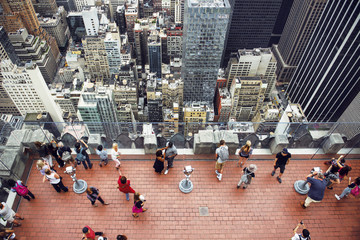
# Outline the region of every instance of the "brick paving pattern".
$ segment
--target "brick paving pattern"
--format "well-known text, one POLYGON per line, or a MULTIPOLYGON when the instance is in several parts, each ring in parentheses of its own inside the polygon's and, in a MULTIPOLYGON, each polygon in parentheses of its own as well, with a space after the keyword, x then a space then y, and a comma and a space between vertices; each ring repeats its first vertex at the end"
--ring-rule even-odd
MULTIPOLYGON (((131 186, 137 191, 146 195, 148 212, 140 214, 140 218, 134 219, 131 214, 133 194, 127 202, 124 195, 117 188, 118 173, 114 167, 114 161, 107 166, 100 168, 96 161, 92 170, 85 171, 83 166, 78 167, 77 178, 86 180, 89 186, 94 186, 100 189, 100 193, 105 201, 110 202, 109 206, 92 207, 85 194, 75 194, 72 190, 66 193, 57 193, 48 182, 42 183, 42 177, 33 164, 27 185, 37 198, 29 202, 23 199, 18 211, 25 219, 22 226, 15 229, 19 240, 81 239, 83 226, 88 225, 95 231, 103 231, 109 240, 115 239, 118 234, 125 234, 131 239, 291 239, 292 230, 302 218, 311 233, 312 239, 360 239, 360 204, 359 199, 350 198, 337 201, 334 196, 335 193, 340 194, 345 187, 347 180, 338 185, 334 186, 334 190, 326 190, 325 197, 321 203, 312 203, 307 210, 302 209, 299 203, 307 197, 295 192, 293 186, 295 181, 306 177, 314 166, 320 166, 325 172, 326 168, 322 160, 292 160, 285 171, 282 185, 270 174, 273 168, 273 161, 259 160, 248 161, 246 165, 254 162, 258 167, 256 177, 246 190, 235 188, 241 173, 234 160, 226 163, 222 182, 217 181, 214 169, 215 161, 188 160, 192 157, 177 156, 177 160, 168 175, 158 175, 152 170, 153 161, 122 160, 121 170, 131 181, 131 186), (184 178, 182 170, 185 165, 190 165, 195 168, 191 178, 195 188, 191 194, 182 194, 178 187, 179 181, 184 178), (209 216, 200 216, 199 207, 208 207, 209 216)), ((360 161, 350 160, 353 170, 350 174, 354 180, 360 174, 360 161)), ((63 179, 65 186, 72 186, 71 177, 58 170, 63 179)), ((154 158, 150 156, 139 156, 138 159, 154 158)), ((213 155, 195 157, 211 159, 213 155)))

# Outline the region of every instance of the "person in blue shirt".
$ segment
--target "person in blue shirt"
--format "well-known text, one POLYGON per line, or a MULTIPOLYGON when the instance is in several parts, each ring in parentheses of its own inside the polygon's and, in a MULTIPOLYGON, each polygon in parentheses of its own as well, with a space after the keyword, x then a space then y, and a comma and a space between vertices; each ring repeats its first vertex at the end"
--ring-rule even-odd
POLYGON ((300 203, 303 209, 307 208, 312 202, 319 202, 323 199, 325 190, 328 182, 325 180, 324 175, 320 172, 318 172, 314 171, 313 173, 308 175, 307 178, 307 182, 311 183, 310 189, 308 193, 308 195, 304 202, 300 203), (313 178, 316 177, 318 178, 313 178))

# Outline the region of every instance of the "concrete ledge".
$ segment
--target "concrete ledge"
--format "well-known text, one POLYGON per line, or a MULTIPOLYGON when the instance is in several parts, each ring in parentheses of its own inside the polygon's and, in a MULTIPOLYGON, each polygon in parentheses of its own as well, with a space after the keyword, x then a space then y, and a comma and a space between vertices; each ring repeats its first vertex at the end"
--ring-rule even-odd
MULTIPOLYGON (((293 155, 316 154, 314 153, 321 155, 326 155, 326 154, 322 149, 312 148, 291 148, 287 150, 293 155)), ((122 154, 127 155, 140 155, 145 154, 145 153, 144 149, 119 149, 122 154)), ((343 155, 351 153, 349 154, 360 154, 360 148, 355 148, 351 150, 351 148, 343 148, 335 155, 343 155)), ((253 151, 253 155, 273 155, 270 149, 254 149, 253 151)), ((179 155, 195 155, 193 149, 177 149, 179 155)), ((237 149, 235 153, 235 155, 239 156, 239 149, 237 149)), ((109 152, 112 149, 108 149, 109 152)))
MULTIPOLYGON (((6 204, 12 209, 13 209, 13 205, 15 201, 15 199, 17 195, 15 192, 10 191, 7 199, 6 204)), ((8 221, 4 221, 1 217, 0 219, 0 224, 4 226, 6 226, 7 222, 8 221)), ((14 211, 16 212, 15 209, 14 211)))

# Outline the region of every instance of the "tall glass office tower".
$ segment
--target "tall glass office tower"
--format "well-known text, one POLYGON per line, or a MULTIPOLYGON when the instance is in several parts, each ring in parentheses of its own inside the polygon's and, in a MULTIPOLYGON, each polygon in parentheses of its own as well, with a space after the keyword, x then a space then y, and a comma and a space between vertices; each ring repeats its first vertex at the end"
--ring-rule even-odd
POLYGON ((221 61, 230 13, 231 9, 228 0, 209 0, 205 1, 187 0, 185 3, 184 24, 183 47, 183 56, 182 77, 184 81, 184 101, 205 101, 209 103, 213 101, 218 71, 221 61))
POLYGON ((310 40, 299 63, 298 67, 289 85, 287 92, 292 102, 301 104, 308 121, 319 122, 329 121, 333 122, 337 121, 349 105, 354 99, 360 91, 360 0, 329 0, 326 5, 310 40))

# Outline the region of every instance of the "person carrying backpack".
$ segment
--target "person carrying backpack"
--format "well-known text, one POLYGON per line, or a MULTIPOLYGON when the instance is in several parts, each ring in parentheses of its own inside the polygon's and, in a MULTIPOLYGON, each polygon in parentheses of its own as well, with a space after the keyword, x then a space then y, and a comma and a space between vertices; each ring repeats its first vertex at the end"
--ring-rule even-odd
POLYGON ((29 201, 30 201, 30 197, 33 199, 35 199, 35 197, 29 190, 25 184, 20 180, 16 181, 16 182, 12 179, 7 180, 8 186, 11 186, 11 190, 12 192, 16 192, 19 196, 21 196, 29 201))
POLYGON ((216 159, 215 172, 217 175, 218 180, 221 181, 223 172, 223 169, 225 165, 225 162, 229 159, 229 155, 228 146, 227 147, 224 140, 222 140, 220 141, 220 145, 216 150, 216 159))
POLYGON ((336 193, 335 196, 335 197, 337 200, 341 200, 344 197, 349 195, 350 193, 355 196, 355 197, 359 195, 360 191, 360 177, 356 178, 354 182, 351 182, 351 176, 349 179, 349 185, 345 188, 340 196, 339 197, 336 193))
POLYGON ((237 185, 238 190, 243 182, 244 184, 243 189, 246 189, 249 184, 250 184, 253 177, 255 177, 255 171, 257 170, 257 166, 254 164, 250 164, 249 167, 245 167, 243 170, 243 174, 241 178, 240 179, 239 183, 237 185))
POLYGON ((75 150, 77 154, 76 159, 78 165, 82 163, 83 164, 85 169, 87 170, 89 166, 90 170, 92 167, 91 161, 90 161, 88 153, 86 151, 88 148, 88 146, 82 139, 75 144, 75 150), (82 148, 80 143, 84 144, 83 145, 82 148))

